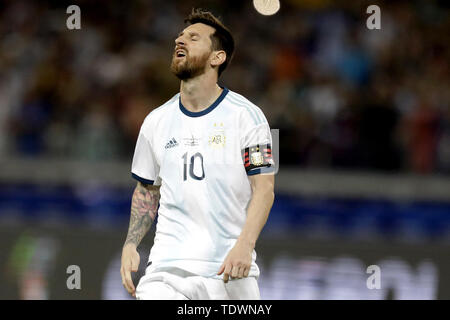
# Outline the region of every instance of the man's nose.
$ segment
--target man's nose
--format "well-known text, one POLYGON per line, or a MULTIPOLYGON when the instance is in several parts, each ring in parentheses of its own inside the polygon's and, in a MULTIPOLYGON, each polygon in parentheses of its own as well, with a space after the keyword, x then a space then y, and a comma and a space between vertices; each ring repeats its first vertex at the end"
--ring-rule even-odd
POLYGON ((182 37, 178 37, 175 41, 175 44, 178 45, 183 45, 186 43, 184 42, 182 37))

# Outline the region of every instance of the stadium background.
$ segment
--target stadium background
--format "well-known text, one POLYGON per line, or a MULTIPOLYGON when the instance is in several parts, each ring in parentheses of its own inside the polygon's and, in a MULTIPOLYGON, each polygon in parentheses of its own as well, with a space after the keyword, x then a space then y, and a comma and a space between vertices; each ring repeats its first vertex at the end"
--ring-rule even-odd
MULTIPOLYGON (((284 0, 276 16, 262 16, 255 11, 251 1, 70 1, 0 1, 0 283, 0 299, 128 299, 119 277, 120 253, 127 229, 131 196, 134 184, 129 172, 137 134, 143 117, 178 91, 178 80, 168 71, 175 35, 183 28, 183 19, 193 6, 207 8, 220 15, 236 36, 237 50, 232 63, 219 82, 249 98, 263 109, 272 128, 279 129, 280 170, 276 178, 276 200, 257 247, 262 299, 450 299, 450 170, 449 9, 446 1, 362 1, 284 0), (66 7, 74 3, 81 7, 81 30, 66 29, 66 7), (373 3, 381 7, 381 30, 366 29, 366 8, 373 3), (381 290, 368 290, 366 267, 375 264, 381 267, 381 290), (67 290, 67 266, 78 265, 81 269, 81 290, 67 290)), ((142 275, 155 228, 140 246, 141 266, 134 282, 142 275)))

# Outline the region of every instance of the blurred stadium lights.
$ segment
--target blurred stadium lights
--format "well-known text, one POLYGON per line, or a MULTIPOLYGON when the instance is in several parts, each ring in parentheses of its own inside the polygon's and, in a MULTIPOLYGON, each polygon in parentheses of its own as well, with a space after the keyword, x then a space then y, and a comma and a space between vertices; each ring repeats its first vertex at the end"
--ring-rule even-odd
POLYGON ((257 12, 258 12, 263 15, 273 15, 277 13, 279 11, 280 7, 280 1, 278 0, 253 0, 253 4, 257 12))

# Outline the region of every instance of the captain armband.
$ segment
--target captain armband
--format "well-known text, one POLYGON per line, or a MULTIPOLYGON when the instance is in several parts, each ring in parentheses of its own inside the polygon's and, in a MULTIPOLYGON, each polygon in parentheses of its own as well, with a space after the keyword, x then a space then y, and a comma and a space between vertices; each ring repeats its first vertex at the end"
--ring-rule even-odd
POLYGON ((274 163, 272 155, 272 149, 270 144, 259 144, 252 146, 248 147, 242 150, 242 155, 244 162, 244 166, 247 174, 257 173, 261 172, 261 169, 266 169, 263 171, 267 171, 267 169, 271 169, 274 167, 274 163))

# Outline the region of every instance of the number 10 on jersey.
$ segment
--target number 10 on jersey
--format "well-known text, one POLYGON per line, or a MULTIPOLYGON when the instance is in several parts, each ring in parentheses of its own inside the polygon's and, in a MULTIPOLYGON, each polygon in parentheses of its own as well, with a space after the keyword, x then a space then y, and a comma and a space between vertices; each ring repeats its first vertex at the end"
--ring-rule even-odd
POLYGON ((192 179, 199 180, 203 180, 205 176, 203 162, 203 158, 202 154, 198 152, 191 156, 189 164, 188 163, 188 152, 184 153, 182 157, 184 161, 183 170, 183 181, 187 181, 187 177, 188 165, 189 167, 189 175, 192 179), (194 166, 196 161, 200 161, 201 167, 201 176, 196 175, 194 172, 194 166))

